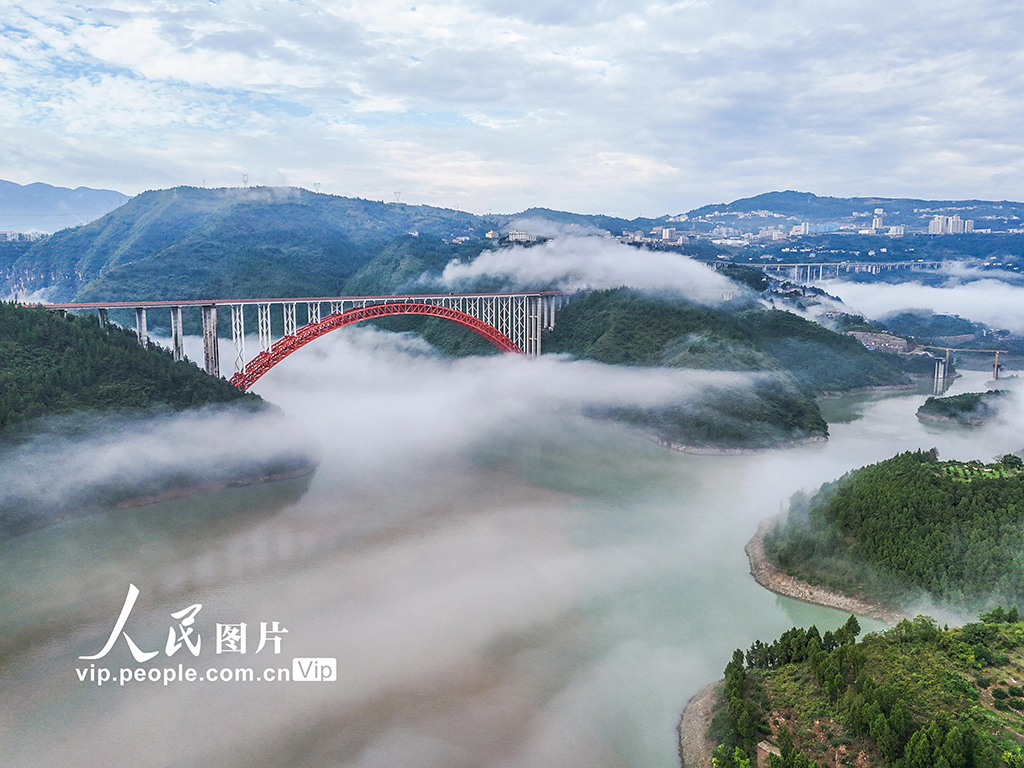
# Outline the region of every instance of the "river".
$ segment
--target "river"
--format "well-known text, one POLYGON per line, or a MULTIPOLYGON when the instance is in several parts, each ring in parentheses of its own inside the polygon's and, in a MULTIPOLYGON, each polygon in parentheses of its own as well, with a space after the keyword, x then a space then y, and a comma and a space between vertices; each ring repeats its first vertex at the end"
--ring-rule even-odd
MULTIPOLYGON (((589 421, 569 407, 539 408, 546 391, 530 371, 544 370, 545 387, 558 384, 559 365, 530 369, 531 361, 438 361, 415 347, 381 346, 376 331, 317 341, 301 364, 276 368, 256 388, 307 432, 322 458, 312 478, 235 489, 60 523, 0 544, 0 605, 18 634, 17 647, 0 659, 0 764, 7 766, 523 766, 676 766, 676 724, 687 698, 719 676, 733 649, 773 638, 793 624, 835 628, 846 615, 770 594, 750 579, 743 547, 761 518, 777 513, 788 496, 898 451, 936 446, 944 458, 985 459, 1021 448, 1018 425, 1000 423, 967 432, 920 425, 913 414, 925 395, 907 392, 849 396, 824 402, 832 428, 829 442, 751 455, 697 456, 671 452, 613 424, 589 421), (336 682, 140 682, 95 684, 89 667, 135 668, 123 638, 96 662, 78 658, 99 653, 121 609, 130 581, 140 592, 124 630, 144 651, 160 651, 146 668, 288 668, 293 657, 337 658, 336 682), (171 613, 201 603, 192 628, 203 641, 197 657, 185 645, 167 658, 167 629, 184 630, 171 613), (247 624, 247 653, 216 653, 215 624, 247 624), (261 622, 268 624, 267 645, 256 654, 261 622)), ((983 387, 984 374, 967 372, 952 391, 983 387)))

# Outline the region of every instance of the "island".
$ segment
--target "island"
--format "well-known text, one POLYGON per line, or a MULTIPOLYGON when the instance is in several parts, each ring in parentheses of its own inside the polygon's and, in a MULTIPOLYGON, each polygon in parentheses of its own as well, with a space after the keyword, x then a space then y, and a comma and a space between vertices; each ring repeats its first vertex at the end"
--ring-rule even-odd
POLYGON ((924 422, 968 426, 980 426, 996 415, 999 403, 1007 397, 1007 390, 990 390, 982 393, 967 393, 946 397, 929 397, 917 411, 917 418, 924 422))

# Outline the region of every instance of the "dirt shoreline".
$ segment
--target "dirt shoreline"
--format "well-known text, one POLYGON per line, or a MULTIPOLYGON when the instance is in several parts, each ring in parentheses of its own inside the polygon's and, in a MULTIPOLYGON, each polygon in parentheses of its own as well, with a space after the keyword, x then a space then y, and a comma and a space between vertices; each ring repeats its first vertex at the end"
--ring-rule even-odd
POLYGON ((772 592, 816 605, 840 609, 860 616, 876 619, 893 627, 909 615, 885 603, 853 597, 840 592, 813 585, 807 582, 784 573, 771 563, 764 550, 764 539, 766 534, 779 518, 773 517, 761 522, 757 531, 745 547, 750 567, 750 573, 758 584, 772 592))
POLYGON ((702 689, 689 700, 684 708, 678 728, 680 761, 683 768, 711 768, 711 757, 715 744, 706 735, 711 721, 713 709, 720 698, 724 682, 719 680, 702 689))
POLYGON ((678 443, 664 439, 653 433, 647 432, 641 432, 642 435, 664 448, 693 455, 744 455, 761 453, 772 450, 793 448, 813 443, 827 442, 828 436, 818 435, 778 442, 772 445, 757 447, 721 447, 678 443))

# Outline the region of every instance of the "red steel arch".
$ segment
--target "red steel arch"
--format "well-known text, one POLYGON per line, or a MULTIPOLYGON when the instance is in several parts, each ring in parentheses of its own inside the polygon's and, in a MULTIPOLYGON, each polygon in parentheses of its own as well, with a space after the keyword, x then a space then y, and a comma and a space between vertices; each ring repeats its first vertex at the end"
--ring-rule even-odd
POLYGON ((334 330, 363 320, 394 315, 417 315, 443 318, 459 324, 475 332, 503 351, 521 353, 522 351, 513 341, 489 324, 464 312, 436 305, 413 302, 395 302, 397 303, 376 304, 331 315, 316 323, 310 324, 298 329, 295 335, 284 337, 274 343, 269 351, 262 352, 247 364, 244 372, 236 373, 229 382, 244 391, 248 390, 259 378, 285 358, 303 346, 334 330))

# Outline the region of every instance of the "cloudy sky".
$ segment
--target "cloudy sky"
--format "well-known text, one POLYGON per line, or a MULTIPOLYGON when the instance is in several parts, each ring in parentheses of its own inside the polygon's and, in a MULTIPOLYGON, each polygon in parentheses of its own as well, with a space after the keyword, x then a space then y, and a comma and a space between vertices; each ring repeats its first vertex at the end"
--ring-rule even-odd
POLYGON ((666 214, 774 189, 796 189, 828 195, 1024 198, 1024 62, 1019 1, 712 0, 671 3, 642 0, 497 0, 330 2, 323 0, 116 0, 98 5, 44 0, 0 2, 0 179, 116 189, 128 193, 180 184, 214 185, 289 184, 345 195, 449 206, 481 213, 515 211, 534 205, 629 216, 666 214))

